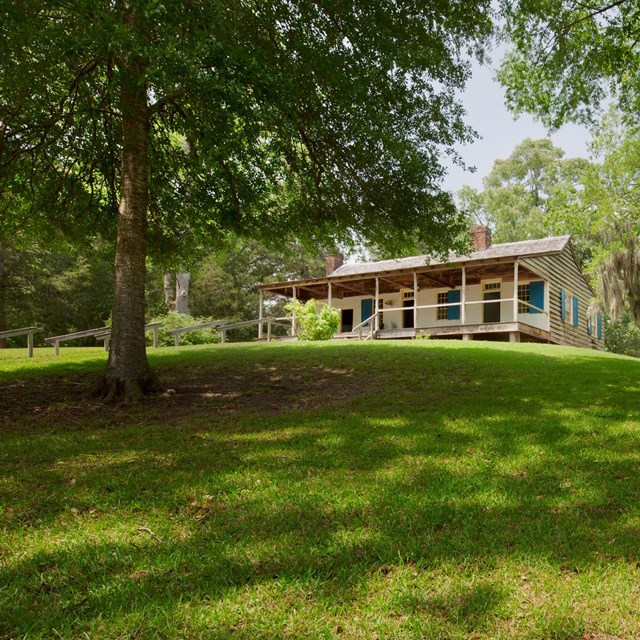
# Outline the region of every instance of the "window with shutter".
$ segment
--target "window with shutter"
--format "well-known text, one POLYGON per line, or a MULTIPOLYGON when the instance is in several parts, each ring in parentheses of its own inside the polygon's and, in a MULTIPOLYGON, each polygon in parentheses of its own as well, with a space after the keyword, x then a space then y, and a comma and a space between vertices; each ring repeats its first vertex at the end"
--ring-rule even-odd
MULTIPOLYGON (((452 320, 460 320, 460 306, 449 306, 447 309, 447 319, 452 320)), ((461 294, 460 290, 450 290, 448 293, 448 303, 459 303, 461 299, 461 294)))

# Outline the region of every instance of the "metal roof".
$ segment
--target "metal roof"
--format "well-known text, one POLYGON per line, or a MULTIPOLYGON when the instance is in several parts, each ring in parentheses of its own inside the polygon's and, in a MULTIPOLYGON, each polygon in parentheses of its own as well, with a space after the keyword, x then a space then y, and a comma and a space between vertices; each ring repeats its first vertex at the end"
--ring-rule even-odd
POLYGON ((491 245, 488 249, 481 251, 475 251, 466 256, 461 256, 451 253, 446 260, 442 259, 433 259, 426 255, 417 256, 358 264, 346 264, 340 267, 330 274, 329 279, 346 276, 361 275, 445 264, 457 264, 471 261, 511 257, 515 257, 562 252, 571 236, 565 235, 541 239, 491 245))

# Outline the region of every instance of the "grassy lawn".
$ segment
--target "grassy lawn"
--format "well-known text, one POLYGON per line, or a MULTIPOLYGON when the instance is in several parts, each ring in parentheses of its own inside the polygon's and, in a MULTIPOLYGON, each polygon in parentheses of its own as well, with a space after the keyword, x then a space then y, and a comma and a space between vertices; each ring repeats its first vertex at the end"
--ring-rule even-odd
POLYGON ((150 350, 151 362, 175 391, 131 409, 105 407, 85 395, 106 359, 99 349, 36 350, 36 359, 26 360, 23 350, 0 354, 0 638, 384 638, 471 639, 490 638, 603 640, 640 637, 640 361, 582 350, 539 345, 414 341, 374 343, 224 345, 150 350))

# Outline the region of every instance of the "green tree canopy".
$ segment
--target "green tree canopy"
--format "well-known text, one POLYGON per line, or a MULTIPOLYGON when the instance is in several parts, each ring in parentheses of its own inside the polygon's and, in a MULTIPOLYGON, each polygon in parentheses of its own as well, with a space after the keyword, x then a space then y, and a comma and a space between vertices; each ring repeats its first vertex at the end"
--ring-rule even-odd
POLYGON ((577 226, 574 220, 576 209, 580 206, 581 184, 582 177, 589 166, 589 162, 581 158, 564 159, 564 151, 545 138, 536 140, 526 139, 518 145, 507 159, 495 161, 491 171, 483 180, 483 190, 479 192, 467 186, 460 190, 458 197, 460 207, 479 222, 487 224, 493 228, 495 242, 507 242, 546 237, 551 235, 575 232, 579 245, 582 237, 577 231, 577 226))
POLYGON ((501 6, 504 19, 504 36, 513 47, 501 65, 498 76, 506 89, 508 105, 517 113, 528 112, 539 116, 546 125, 556 129, 569 120, 581 122, 594 122, 600 103, 610 95, 616 96, 622 109, 635 120, 640 110, 640 77, 637 72, 640 67, 640 13, 636 0, 617 0, 601 2, 577 2, 573 0, 501 0, 501 6))
POLYGON ((416 233, 436 251, 449 250, 462 227, 449 196, 440 189, 440 155, 474 134, 463 122, 463 111, 455 97, 469 75, 468 55, 479 55, 492 27, 490 0, 472 3, 449 0, 406 5, 386 0, 359 2, 233 2, 214 0, 70 0, 66 2, 29 0, 3 4, 0 13, 0 107, 2 170, 10 173, 18 158, 27 159, 33 178, 52 167, 71 184, 78 182, 90 196, 91 215, 117 221, 112 347, 105 379, 106 395, 134 398, 158 385, 147 364, 144 348, 144 272, 147 243, 166 252, 188 247, 196 234, 211 239, 232 232, 273 241, 290 234, 320 243, 349 239, 355 231, 374 243, 391 246, 416 233))

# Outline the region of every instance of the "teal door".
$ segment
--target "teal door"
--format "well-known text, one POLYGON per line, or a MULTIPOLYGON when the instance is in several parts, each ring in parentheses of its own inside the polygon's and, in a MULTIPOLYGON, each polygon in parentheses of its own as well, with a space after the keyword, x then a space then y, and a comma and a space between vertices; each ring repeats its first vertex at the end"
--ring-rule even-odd
POLYGON ((361 302, 361 322, 362 322, 371 317, 373 313, 373 299, 363 299, 361 302))

